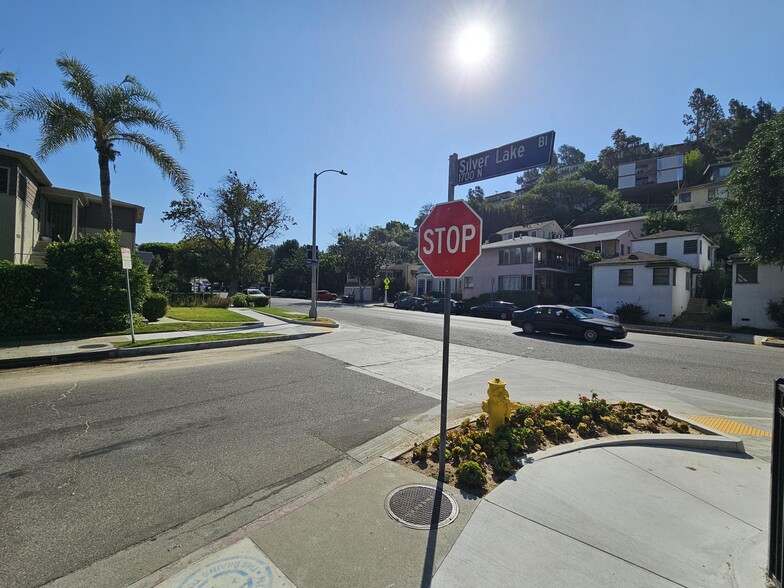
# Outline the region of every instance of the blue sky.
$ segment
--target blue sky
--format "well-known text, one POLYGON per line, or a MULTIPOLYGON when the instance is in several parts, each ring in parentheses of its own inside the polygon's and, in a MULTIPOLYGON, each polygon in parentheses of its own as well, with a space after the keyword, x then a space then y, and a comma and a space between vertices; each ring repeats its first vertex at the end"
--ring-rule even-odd
MULTIPOLYGON (((395 219, 412 224, 422 204, 446 201, 448 156, 454 152, 463 156, 554 129, 557 144, 572 143, 593 159, 619 127, 652 143, 679 143, 686 134, 681 120, 691 91, 698 86, 717 96, 725 108, 731 97, 752 105, 759 97, 784 107, 783 1, 509 1, 485 2, 389 0, 355 0, 306 2, 232 1, 33 2, 8 6, 0 48, 0 68, 17 72, 17 90, 61 91, 61 77, 53 61, 63 51, 85 62, 102 82, 119 82, 130 72, 158 95, 163 108, 184 130, 187 145, 181 154, 170 139, 162 141, 191 173, 198 193, 216 187, 228 170, 236 170, 244 180, 254 179, 266 196, 284 201, 297 224, 274 240, 311 241, 312 173, 327 168, 346 169, 347 177, 327 173, 319 178, 318 243, 325 248, 340 229, 362 230, 395 219), (481 63, 468 64, 457 58, 456 40, 464 27, 478 22, 490 32, 491 52, 481 63)), ((112 197, 146 206, 145 218, 136 241, 177 241, 181 236, 159 219, 177 194, 146 157, 127 151, 117 160, 112 179, 112 197)), ((56 186, 99 194, 97 159, 91 144, 68 147, 39 164, 56 186)), ((1 146, 33 154, 37 151, 38 127, 31 121, 15 132, 2 131, 1 146)), ((516 188, 514 174, 482 183, 487 194, 516 188)), ((455 196, 463 197, 470 186, 461 186, 455 196)))

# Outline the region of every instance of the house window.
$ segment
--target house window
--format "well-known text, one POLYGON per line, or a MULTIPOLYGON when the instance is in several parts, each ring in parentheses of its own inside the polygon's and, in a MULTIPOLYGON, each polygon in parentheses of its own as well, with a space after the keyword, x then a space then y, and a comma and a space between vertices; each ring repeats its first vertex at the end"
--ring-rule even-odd
POLYGON ((9 185, 10 169, 6 167, 0 167, 0 194, 9 194, 9 185))
POLYGON ((665 242, 663 243, 656 243, 654 247, 654 251, 655 255, 666 256, 667 254, 667 243, 665 242))
POLYGON ((501 265, 507 265, 510 263, 509 258, 510 260, 509 250, 507 249, 502 249, 500 250, 499 251, 499 259, 498 264, 501 265))
POLYGON ((670 268, 666 267, 662 268, 653 268, 653 285, 669 285, 669 280, 670 268))
POLYGON ((685 240, 683 243, 683 254, 696 254, 698 251, 698 239, 692 240, 685 240))
POLYGON ((465 276, 463 279, 463 288, 465 289, 469 288, 473 288, 473 276, 465 276))
POLYGON ((505 275, 499 276, 498 285, 498 290, 522 290, 522 276, 518 275, 505 275))
POLYGON ((691 201, 691 192, 685 192, 680 194, 679 198, 681 203, 690 203, 691 201))
POLYGON ((619 269, 619 278, 618 285, 633 285, 633 269, 619 269))
POLYGON ((18 174, 18 186, 17 195, 20 200, 26 201, 27 193, 27 179, 23 174, 18 174))
POLYGON ((528 290, 532 290, 533 288, 532 276, 530 275, 524 275, 526 276, 522 276, 523 280, 523 289, 528 290))
POLYGON ((748 283, 758 283, 758 267, 751 264, 745 263, 740 263, 736 265, 736 279, 735 283, 739 284, 748 283))
POLYGON ((718 192, 717 188, 712 188, 708 190, 708 198, 714 198, 717 196, 718 192))

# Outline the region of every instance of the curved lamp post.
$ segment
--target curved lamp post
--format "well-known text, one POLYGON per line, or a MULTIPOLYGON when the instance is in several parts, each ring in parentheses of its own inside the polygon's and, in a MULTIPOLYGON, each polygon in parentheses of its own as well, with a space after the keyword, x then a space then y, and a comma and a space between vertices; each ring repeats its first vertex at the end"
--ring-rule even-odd
POLYGON ((317 179, 321 174, 329 172, 334 172, 344 176, 348 174, 344 170, 327 169, 313 174, 313 218, 312 229, 311 270, 312 274, 311 289, 311 305, 309 313, 309 317, 313 319, 318 318, 317 307, 317 278, 318 274, 316 236, 316 221, 317 199, 317 179))

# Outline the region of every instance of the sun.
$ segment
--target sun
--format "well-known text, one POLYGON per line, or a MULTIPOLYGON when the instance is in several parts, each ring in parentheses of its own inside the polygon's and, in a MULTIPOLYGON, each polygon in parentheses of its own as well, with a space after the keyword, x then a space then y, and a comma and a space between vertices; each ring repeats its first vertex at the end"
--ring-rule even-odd
POLYGON ((463 65, 474 66, 486 63, 491 55, 493 46, 493 40, 489 30, 483 23, 474 23, 465 27, 458 33, 455 43, 456 54, 458 59, 463 65))

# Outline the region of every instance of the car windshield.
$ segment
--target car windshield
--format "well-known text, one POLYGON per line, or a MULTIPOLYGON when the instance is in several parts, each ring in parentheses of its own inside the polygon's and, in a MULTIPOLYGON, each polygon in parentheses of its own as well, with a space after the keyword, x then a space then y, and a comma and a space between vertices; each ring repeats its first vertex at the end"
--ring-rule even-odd
POLYGON ((251 295, 261 294, 261 291, 257 289, 248 289, 247 292, 250 296, 251 295))
POLYGON ((582 319, 589 318, 588 315, 587 315, 576 308, 572 308, 568 310, 572 315, 579 319, 582 319))

